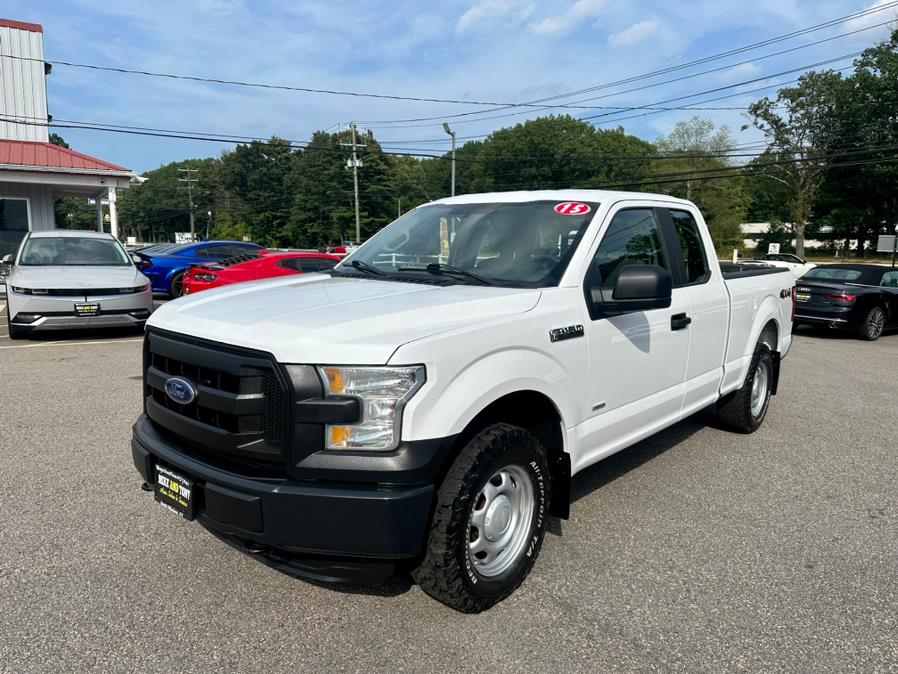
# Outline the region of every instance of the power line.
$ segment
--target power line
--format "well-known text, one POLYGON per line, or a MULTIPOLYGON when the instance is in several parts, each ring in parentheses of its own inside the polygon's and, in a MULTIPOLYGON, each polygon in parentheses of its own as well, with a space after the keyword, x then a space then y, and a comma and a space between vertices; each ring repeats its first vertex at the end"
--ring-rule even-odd
MULTIPOLYGON (((763 47, 814 32, 858 18, 898 6, 898 0, 869 9, 841 17, 797 31, 681 64, 578 90, 564 93, 549 97, 527 101, 526 105, 530 106, 551 101, 618 86, 685 69, 763 47)), ((365 124, 376 124, 442 120, 474 115, 485 114, 522 106, 506 105, 492 110, 484 110, 425 118, 412 118, 401 120, 374 120, 359 122, 365 124)), ((774 55, 803 48, 803 45, 789 50, 773 54, 774 55)), ((544 109, 566 106, 559 105, 555 106, 546 106, 544 109)), ((872 26, 851 33, 859 32, 873 28, 872 26)), ((841 36, 837 36, 829 39, 836 39, 841 36)), ((813 46, 817 42, 805 46, 813 46)))
MULTIPOLYGON (((893 1, 790 33, 679 65, 609 83, 526 102, 503 102, 402 95, 307 87, 302 86, 256 82, 161 72, 138 69, 56 60, 47 60, 3 54, 4 58, 44 63, 60 66, 123 74, 245 87, 319 94, 432 103, 489 106, 498 106, 502 109, 522 107, 538 107, 545 102, 582 94, 679 70, 783 41, 894 7, 898 4, 898 0, 893 1)), ((479 114, 491 111, 477 111, 463 114, 479 114)), ((550 107, 568 107, 566 104, 550 107)))
MULTIPOLYGON (((84 122, 73 120, 65 120, 72 123, 42 122, 27 121, 22 117, 0 117, 0 121, 37 126, 60 128, 72 128, 104 132, 157 136, 186 140, 201 140, 217 142, 244 143, 244 140, 230 140, 223 134, 214 134, 207 136, 175 130, 117 125, 104 125, 94 122, 84 122)), ((760 152, 740 152, 738 147, 719 152, 652 154, 633 154, 621 155, 599 154, 589 159, 596 162, 613 161, 646 161, 696 159, 721 159, 754 157, 762 155, 770 148, 764 143, 752 142, 747 147, 757 146, 760 152)), ((541 161, 559 158, 554 155, 492 155, 488 157, 457 158, 463 162, 473 164, 491 161, 541 161)), ((238 138, 249 139, 263 145, 286 146, 292 149, 309 150, 309 145, 301 145, 287 139, 273 141, 247 137, 238 138)), ((383 150, 381 154, 399 156, 412 156, 436 159, 448 159, 445 154, 433 154, 410 151, 400 153, 383 150)), ((339 148, 327 147, 315 147, 314 150, 344 154, 339 148)))

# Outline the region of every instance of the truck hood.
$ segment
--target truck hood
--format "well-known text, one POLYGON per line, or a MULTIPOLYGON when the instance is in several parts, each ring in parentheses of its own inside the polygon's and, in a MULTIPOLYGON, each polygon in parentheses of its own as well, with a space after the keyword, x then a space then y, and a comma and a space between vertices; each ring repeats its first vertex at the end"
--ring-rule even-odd
POLYGON ((385 364, 400 345, 443 332, 504 316, 526 312, 536 305, 541 293, 535 289, 516 289, 461 285, 444 286, 351 278, 335 278, 322 274, 306 274, 301 278, 273 279, 227 286, 180 298, 157 309, 147 326, 228 344, 271 352, 280 363, 385 364))
POLYGON ((53 266, 15 267, 8 280, 8 284, 26 288, 51 289, 79 289, 133 287, 146 284, 148 280, 131 265, 118 267, 97 265, 99 266, 53 266))

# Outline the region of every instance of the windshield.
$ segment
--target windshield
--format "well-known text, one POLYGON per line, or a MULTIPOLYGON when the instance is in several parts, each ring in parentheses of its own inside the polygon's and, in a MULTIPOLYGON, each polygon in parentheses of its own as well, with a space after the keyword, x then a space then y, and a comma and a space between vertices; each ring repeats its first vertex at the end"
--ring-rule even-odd
POLYGON ((113 240, 88 237, 68 236, 64 237, 30 237, 26 242, 17 264, 25 266, 130 266, 131 261, 119 243, 113 240))
POLYGON ((512 287, 544 287, 558 284, 576 247, 598 205, 575 202, 539 201, 523 203, 439 204, 417 208, 396 221, 376 235, 348 260, 337 267, 338 271, 376 274, 397 277, 437 273, 454 278, 458 282, 479 282, 512 287))
POLYGON ((803 277, 807 279, 823 279, 843 281, 855 281, 861 278, 863 272, 855 270, 835 268, 817 267, 808 271, 803 277))

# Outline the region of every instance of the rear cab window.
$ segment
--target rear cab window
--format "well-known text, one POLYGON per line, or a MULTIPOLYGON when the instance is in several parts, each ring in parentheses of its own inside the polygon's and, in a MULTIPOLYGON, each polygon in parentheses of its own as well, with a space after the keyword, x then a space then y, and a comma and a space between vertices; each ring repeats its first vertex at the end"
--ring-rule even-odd
POLYGON ((692 285, 704 283, 710 279, 711 273, 708 263, 704 244, 698 224, 692 214, 688 211, 668 209, 670 216, 679 241, 685 267, 686 278, 685 285, 692 285))

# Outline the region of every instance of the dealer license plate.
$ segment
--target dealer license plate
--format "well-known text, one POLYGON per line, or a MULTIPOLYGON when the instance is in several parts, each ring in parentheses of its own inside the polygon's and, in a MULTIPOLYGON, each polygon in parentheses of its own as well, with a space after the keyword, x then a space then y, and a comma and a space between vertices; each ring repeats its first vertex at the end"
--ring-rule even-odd
POLYGON ((182 475, 172 470, 157 464, 155 468, 155 500, 187 520, 192 520, 194 516, 194 505, 195 501, 193 481, 182 475))
POLYGON ((74 309, 77 316, 84 317, 97 316, 100 311, 100 307, 99 303, 74 303, 74 309))

